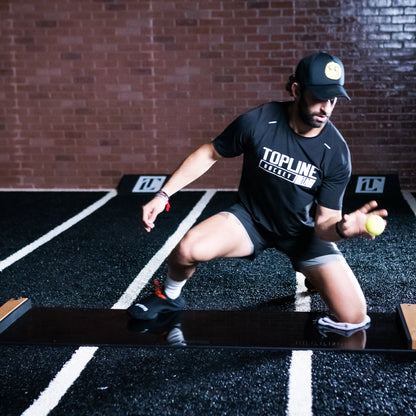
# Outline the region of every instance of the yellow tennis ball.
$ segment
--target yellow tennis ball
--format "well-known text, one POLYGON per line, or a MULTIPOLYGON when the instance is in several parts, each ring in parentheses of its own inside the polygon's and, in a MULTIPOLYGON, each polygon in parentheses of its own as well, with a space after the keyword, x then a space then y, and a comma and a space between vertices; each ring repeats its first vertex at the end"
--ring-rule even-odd
POLYGON ((385 223, 382 217, 381 217, 377 215, 371 215, 367 220, 365 225, 368 232, 373 235, 379 235, 384 231, 385 227, 385 223))

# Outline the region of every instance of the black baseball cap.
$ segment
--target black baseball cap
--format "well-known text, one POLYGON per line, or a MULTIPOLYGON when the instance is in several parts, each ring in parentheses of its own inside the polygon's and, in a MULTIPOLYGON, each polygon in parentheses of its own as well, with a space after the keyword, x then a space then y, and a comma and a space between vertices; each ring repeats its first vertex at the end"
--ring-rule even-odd
POLYGON ((323 101, 329 100, 338 97, 344 97, 351 100, 344 88, 344 68, 340 59, 323 52, 319 52, 305 57, 299 63, 295 72, 295 81, 299 83, 309 90, 319 99, 323 101))

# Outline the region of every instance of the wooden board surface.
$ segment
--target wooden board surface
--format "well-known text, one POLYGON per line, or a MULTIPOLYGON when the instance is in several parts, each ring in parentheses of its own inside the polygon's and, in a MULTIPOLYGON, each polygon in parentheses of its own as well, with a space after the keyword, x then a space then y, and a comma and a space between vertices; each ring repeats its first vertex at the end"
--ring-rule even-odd
POLYGON ((19 299, 11 299, 4 304, 0 308, 0 334, 12 325, 28 311, 30 310, 31 306, 31 301, 27 298, 21 298, 19 299))
POLYGON ((402 320, 402 324, 407 338, 409 348, 416 350, 416 304, 401 304, 399 307, 400 315, 402 320))
POLYGON ((0 307, 0 322, 7 318, 10 314, 18 308, 22 306, 22 304, 23 304, 28 301, 28 298, 22 298, 20 299, 11 299, 4 304, 0 307))

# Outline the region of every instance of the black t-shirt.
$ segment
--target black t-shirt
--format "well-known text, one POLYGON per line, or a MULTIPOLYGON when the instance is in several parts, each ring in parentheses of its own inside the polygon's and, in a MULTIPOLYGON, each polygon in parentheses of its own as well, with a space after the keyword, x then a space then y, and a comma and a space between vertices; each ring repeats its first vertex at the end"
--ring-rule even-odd
POLYGON ((279 236, 298 236, 304 232, 306 227, 313 227, 316 204, 332 209, 340 210, 345 189, 351 174, 350 152, 344 139, 332 123, 328 122, 317 137, 306 138, 295 133, 288 124, 288 103, 271 102, 258 107, 238 117, 213 142, 215 148, 222 157, 234 157, 244 153, 243 169, 238 194, 241 202, 251 215, 256 223, 279 236))

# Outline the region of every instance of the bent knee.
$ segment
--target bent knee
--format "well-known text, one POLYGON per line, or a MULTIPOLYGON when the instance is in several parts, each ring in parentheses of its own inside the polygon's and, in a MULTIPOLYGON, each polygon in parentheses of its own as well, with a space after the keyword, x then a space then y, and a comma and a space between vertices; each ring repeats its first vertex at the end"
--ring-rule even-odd
POLYGON ((181 264, 192 264, 208 260, 204 254, 205 251, 202 243, 194 240, 194 239, 186 235, 178 244, 172 252, 169 257, 169 261, 181 264))
POLYGON ((354 308, 348 309, 349 310, 338 311, 338 313, 334 313, 335 316, 339 322, 345 322, 353 324, 358 324, 362 323, 365 319, 367 314, 367 309, 366 304, 361 304, 363 305, 358 305, 354 308))

